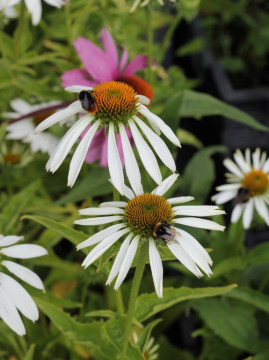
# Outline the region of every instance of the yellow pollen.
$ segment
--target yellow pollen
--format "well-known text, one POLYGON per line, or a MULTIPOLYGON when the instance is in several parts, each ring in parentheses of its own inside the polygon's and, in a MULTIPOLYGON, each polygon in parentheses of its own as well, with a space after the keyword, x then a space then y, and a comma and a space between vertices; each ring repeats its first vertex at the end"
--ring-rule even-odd
POLYGON ((138 112, 136 108, 137 102, 136 93, 134 89, 130 86, 124 83, 115 81, 108 82, 99 84, 94 88, 92 93, 97 110, 95 116, 101 120, 105 122, 110 122, 110 121, 126 123, 130 118, 138 112))
POLYGON ((21 156, 15 153, 9 152, 11 153, 7 153, 4 155, 4 159, 7 163, 14 164, 15 164, 19 162, 21 158, 21 156))
POLYGON ((171 223, 173 218, 173 214, 172 207, 166 199, 158 195, 145 193, 145 194, 137 196, 129 201, 125 209, 125 221, 135 233, 139 234, 145 237, 151 236, 152 232, 152 226, 160 222, 164 222, 171 223))
POLYGON ((260 195, 267 191, 269 182, 268 177, 268 175, 261 170, 253 170, 246 174, 245 174, 244 178, 242 182, 242 187, 245 188, 249 189, 249 191, 251 196, 255 196, 260 195))

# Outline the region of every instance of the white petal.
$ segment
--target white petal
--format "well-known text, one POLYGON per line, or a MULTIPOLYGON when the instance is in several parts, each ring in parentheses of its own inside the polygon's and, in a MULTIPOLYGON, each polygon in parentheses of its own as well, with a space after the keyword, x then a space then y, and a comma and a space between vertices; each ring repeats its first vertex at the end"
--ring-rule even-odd
POLYGON ((173 211, 175 215, 180 216, 178 215, 193 216, 213 216, 226 213, 222 210, 219 210, 218 206, 199 206, 196 205, 192 206, 181 206, 173 207, 173 211))
POLYGON ((140 105, 139 109, 140 113, 146 117, 147 119, 151 119, 158 127, 163 134, 174 144, 177 146, 181 147, 180 141, 179 140, 170 127, 160 118, 156 115, 150 112, 144 105, 140 105))
POLYGON ((34 0, 36 1, 30 0, 25 0, 25 3, 28 10, 31 14, 32 18, 32 23, 33 25, 37 25, 40 21, 42 12, 41 0, 34 0))
POLYGON ((88 126, 92 119, 89 115, 86 115, 81 118, 69 129, 60 142, 54 151, 46 166, 47 171, 55 172, 60 166, 78 138, 85 129, 88 126))
POLYGON ((130 268, 137 250, 139 240, 140 236, 138 234, 132 241, 130 245, 129 246, 124 259, 123 261, 115 284, 114 287, 115 290, 119 290, 118 289, 124 280, 130 268))
POLYGON ((105 217, 100 217, 92 218, 77 220, 73 223, 75 224, 82 225, 98 225, 110 223, 115 221, 122 220, 122 216, 109 216, 105 217))
POLYGON ((245 229, 247 229, 249 228, 253 217, 254 203, 252 199, 251 199, 246 203, 243 215, 243 225, 245 229))
POLYGON ((264 164, 262 170, 266 173, 268 173, 269 171, 269 159, 267 159, 264 164))
POLYGON ((268 209, 263 199, 258 197, 254 197, 254 201, 256 209, 259 214, 264 220, 269 227, 269 214, 268 209))
POLYGON ((223 191, 211 197, 212 201, 213 201, 218 205, 224 204, 225 203, 229 201, 237 196, 237 190, 232 190, 230 191, 223 191))
POLYGON ((35 133, 38 133, 46 129, 60 121, 75 114, 80 112, 84 112, 84 111, 79 100, 77 100, 71 104, 65 109, 58 111, 52 115, 47 118, 41 123, 36 127, 35 133))
POLYGON ((133 234, 129 234, 124 241, 121 246, 114 262, 110 272, 109 276, 107 280, 106 285, 110 285, 111 283, 118 274, 120 270, 122 264, 126 256, 129 246, 131 240, 133 236, 133 234))
POLYGON ((109 171, 113 184, 118 191, 119 191, 121 195, 123 195, 124 189, 124 182, 123 171, 121 162, 116 142, 114 125, 111 121, 109 125, 108 140, 108 165, 109 171))
POLYGON ((179 175, 177 174, 173 174, 168 177, 157 187, 152 191, 152 194, 160 195, 161 196, 165 194, 172 186, 177 179, 179 175))
POLYGON ((130 230, 125 228, 109 236, 99 243, 98 244, 87 256, 84 260, 82 264, 86 269, 89 265, 90 265, 98 258, 110 247, 121 237, 128 232, 130 230))
POLYGON ((241 184, 239 183, 231 183, 227 184, 224 184, 220 186, 218 186, 217 185, 216 190, 221 191, 234 190, 238 190, 241 186, 241 184))
POLYGON ((121 201, 114 201, 110 202, 104 202, 99 205, 99 207, 107 207, 105 206, 112 207, 123 207, 125 208, 127 204, 127 202, 121 201))
POLYGON ((46 255, 48 254, 47 250, 43 247, 38 245, 32 244, 22 244, 20 245, 15 245, 2 249, 0 252, 1 253, 5 255, 10 257, 22 259, 33 258, 46 255))
POLYGON ((148 173, 157 184, 159 184, 162 182, 162 178, 161 174, 156 158, 154 154, 139 132, 133 120, 129 120, 130 129, 136 146, 141 160, 145 168, 148 173))
POLYGON ((185 231, 181 229, 179 230, 176 229, 177 233, 178 232, 186 238, 192 245, 196 247, 210 265, 213 263, 211 258, 207 252, 204 248, 192 235, 185 231))
MULTIPOLYGON (((23 324, 19 314, 14 304, 10 298, 0 284, 0 318, 15 332, 19 335, 22 336, 26 334, 25 328, 23 324)), ((0 274, 0 281, 1 279, 1 272, 0 274)))
POLYGON ((139 168, 136 160, 131 146, 125 130, 124 126, 120 123, 119 128, 119 129, 121 140, 124 157, 126 172, 128 179, 133 190, 136 195, 142 194, 143 190, 141 182, 141 177, 139 168))
POLYGON ((225 159, 224 162, 223 162, 226 167, 231 173, 235 175, 241 179, 243 177, 243 173, 242 172, 234 162, 230 159, 225 159))
POLYGON ((168 199, 167 201, 172 205, 172 204, 176 204, 188 202, 194 200, 194 197, 190 196, 180 196, 182 197, 177 197, 168 199))
POLYGON ((225 227, 214 222, 210 220, 197 218, 187 217, 185 218, 174 219, 173 221, 178 224, 190 226, 200 228, 212 230, 215 230, 224 231, 225 227))
POLYGON ((257 148, 253 154, 252 153, 253 165, 254 169, 257 170, 261 168, 260 163, 260 148, 257 148))
POLYGON ((245 173, 247 173, 251 171, 251 168, 247 161, 245 159, 242 153, 239 149, 237 149, 234 155, 234 158, 240 169, 245 173))
POLYGON ((82 215, 96 216, 101 215, 109 215, 120 214, 124 214, 124 210, 116 207, 99 207, 95 208, 94 207, 90 208, 87 208, 79 210, 79 214, 82 215))
POLYGON ((66 87, 65 90, 69 92, 80 93, 78 92, 85 91, 90 91, 94 88, 91 87, 79 85, 71 85, 73 86, 66 87))
POLYGON ((244 206, 243 204, 237 204, 234 208, 231 215, 231 221, 232 223, 236 223, 239 219, 241 216, 244 206))
POLYGON ((6 292, 12 300, 18 310, 26 317, 34 322, 38 319, 39 315, 37 307, 35 303, 27 291, 16 281, 8 275, 2 273, 0 278, 1 286, 6 292))
POLYGON ((11 108, 17 112, 17 113, 21 115, 25 115, 30 112, 34 110, 32 110, 32 106, 24 100, 19 98, 13 100, 11 100, 10 103, 11 108))
POLYGON ((110 235, 114 234, 115 233, 119 230, 126 226, 122 223, 120 224, 116 224, 109 227, 98 232, 87 239, 78 245, 77 246, 77 250, 79 250, 86 247, 91 246, 97 243, 98 243, 110 235))
POLYGON ((3 247, 12 245, 23 239, 25 237, 21 236, 10 235, 8 236, 4 236, 0 238, 0 247, 3 247))
MULTIPOLYGON (((135 196, 135 194, 133 192, 128 186, 124 185, 123 192, 123 196, 127 197, 130 200, 134 198, 135 196)), ((107 180, 112 183, 111 184, 115 187, 112 181, 112 179, 107 180)))
POLYGON ((23 266, 19 264, 9 261, 2 261, 2 265, 6 267, 11 273, 15 275, 22 280, 26 282, 30 285, 41 290, 45 290, 42 282, 38 275, 34 273, 34 272, 23 266))
POLYGON ((170 151, 167 146, 161 138, 155 133, 140 119, 136 116, 134 118, 136 122, 139 126, 141 130, 144 134, 151 145, 161 160, 170 170, 174 172, 176 171, 176 167, 175 162, 172 156, 170 151))
POLYGON ((153 278, 153 280, 156 292, 158 297, 161 298, 163 297, 163 268, 161 258, 159 253, 152 239, 150 239, 149 244, 149 257, 151 270, 153 278))
POLYGON ((96 121, 90 128, 79 143, 70 163, 68 178, 68 186, 72 187, 74 184, 77 178, 82 166, 94 136, 99 127, 100 121, 96 121))
POLYGON ((204 276, 203 275, 199 269, 197 267, 194 262, 190 257, 183 249, 178 243, 171 242, 169 243, 168 241, 167 245, 176 258, 188 269, 194 274, 198 277, 204 276))
POLYGON ((136 99, 137 97, 139 102, 140 103, 144 105, 149 105, 150 103, 150 99, 147 97, 143 95, 136 95, 136 99))

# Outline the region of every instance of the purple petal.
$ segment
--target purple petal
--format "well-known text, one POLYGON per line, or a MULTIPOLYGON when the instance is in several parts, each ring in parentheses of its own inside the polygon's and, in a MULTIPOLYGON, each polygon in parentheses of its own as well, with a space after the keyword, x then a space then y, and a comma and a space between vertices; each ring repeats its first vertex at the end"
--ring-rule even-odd
POLYGON ((113 67, 106 54, 98 47, 93 43, 86 39, 81 37, 74 41, 74 45, 79 56, 86 69, 93 79, 99 82, 104 82, 113 80, 113 67))
POLYGON ((113 72, 113 78, 115 79, 119 76, 118 65, 119 60, 118 57, 118 53, 117 48, 113 39, 113 38, 107 29, 103 28, 101 32, 101 40, 106 54, 111 64, 112 74, 113 72))
POLYGON ((93 87, 98 84, 97 83, 96 81, 90 80, 90 76, 87 71, 88 70, 82 69, 75 69, 67 71, 61 76, 62 82, 62 87, 66 87, 74 85, 81 85, 86 86, 93 87))
POLYGON ((148 64, 148 59, 146 55, 139 55, 133 59, 126 68, 123 73, 123 76, 133 75, 134 74, 139 70, 143 68, 146 68, 148 64))
POLYGON ((124 72, 123 71, 127 64, 128 58, 128 52, 126 48, 124 47, 123 46, 123 51, 120 62, 120 72, 124 72))

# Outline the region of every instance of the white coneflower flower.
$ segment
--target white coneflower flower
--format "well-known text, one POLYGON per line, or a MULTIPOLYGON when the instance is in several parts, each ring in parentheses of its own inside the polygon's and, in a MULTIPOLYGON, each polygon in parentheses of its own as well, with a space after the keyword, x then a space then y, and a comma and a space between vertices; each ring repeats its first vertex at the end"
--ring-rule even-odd
POLYGON ((160 118, 148 110, 144 104, 149 104, 149 100, 145 96, 137 95, 131 86, 117 81, 112 81, 99 84, 92 89, 84 86, 73 86, 66 88, 69 92, 79 92, 79 99, 73 103, 67 108, 54 114, 41 123, 36 129, 38 133, 57 123, 63 124, 68 116, 82 112, 86 114, 73 125, 65 135, 53 153, 47 164, 47 171, 55 172, 60 166, 76 141, 87 127, 88 130, 77 147, 70 164, 68 179, 68 185, 72 186, 77 178, 94 136, 98 129, 105 127, 108 134, 108 166, 112 182, 119 192, 123 195, 124 185, 123 171, 116 140, 116 133, 120 134, 127 176, 135 194, 141 193, 141 178, 139 168, 126 132, 126 126, 130 129, 141 160, 146 170, 157 184, 162 183, 162 176, 155 156, 152 150, 141 134, 142 133, 165 165, 174 172, 176 169, 174 160, 167 146, 159 136, 161 131, 175 146, 180 146, 180 142, 169 126, 160 118), (142 115, 150 124, 153 130, 144 122, 138 114, 142 115))
POLYGON ((223 204, 233 199, 235 205, 231 217, 231 222, 235 224, 243 214, 243 225, 245 229, 249 228, 252 222, 254 207, 260 216, 264 219, 265 223, 269 226, 269 214, 267 205, 269 204, 269 160, 266 153, 257 148, 251 155, 250 149, 246 149, 245 153, 245 157, 238 148, 234 154, 235 163, 230 159, 224 159, 224 165, 230 172, 226 174, 228 184, 221 185, 216 188, 219 192, 211 198, 219 205, 223 204))
MULTIPOLYGON (((24 0, 27 8, 31 15, 32 19, 32 24, 35 25, 39 24, 39 23, 41 19, 42 11, 42 7, 41 0, 24 0)), ((44 0, 46 3, 52 6, 59 8, 67 3, 66 1, 62 0, 44 0)))
MULTIPOLYGON (((8 134, 7 139, 17 140, 21 140, 26 143, 29 143, 31 148, 32 152, 36 152, 40 151, 51 155, 53 151, 57 145, 59 141, 56 137, 48 133, 34 134, 35 126, 38 124, 54 112, 45 111, 44 113, 20 120, 12 123, 8 125, 6 129, 8 134)), ((42 103, 37 105, 31 105, 22 99, 16 99, 10 102, 10 106, 16 112, 8 112, 3 114, 10 119, 15 119, 19 117, 43 108, 49 107, 60 103, 54 101, 46 103, 42 103)))
POLYGON ((0 12, 3 12, 5 17, 10 18, 14 18, 17 16, 16 11, 14 7, 20 0, 0 0, 0 12))
POLYGON ((124 193, 128 200, 127 202, 119 201, 114 201, 100 204, 98 208, 88 208, 80 210, 80 215, 89 215, 94 217, 75 221, 78 225, 96 225, 112 223, 119 222, 97 233, 78 245, 79 249, 98 244, 87 256, 82 265, 86 268, 98 258, 120 238, 125 237, 112 267, 106 284, 110 284, 117 275, 117 280, 113 289, 118 289, 125 278, 130 268, 140 241, 148 241, 149 247, 149 259, 155 288, 158 296, 162 298, 163 286, 163 269, 161 259, 156 246, 158 238, 163 239, 170 250, 180 262, 198 277, 203 275, 201 270, 210 276, 212 260, 206 251, 192 235, 176 226, 185 225, 199 228, 223 231, 224 227, 212 221, 200 218, 200 216, 212 216, 225 213, 216 206, 183 206, 179 204, 193 200, 191 196, 166 199, 163 196, 174 183, 178 175, 174 174, 167 178, 151 193, 147 193, 136 196, 131 189, 125 186, 124 193))
MULTIPOLYGON (((152 337, 150 337, 145 343, 142 352, 143 357, 148 360, 154 360, 158 359, 158 354, 159 344, 154 344, 155 339, 152 337)), ((131 335, 131 340, 132 344, 138 344, 139 338, 138 334, 137 334, 136 330, 132 330, 131 335)))
POLYGON ((23 239, 23 236, 14 236, 16 235, 6 236, 0 235, 0 265, 1 269, 0 276, 0 318, 15 332, 19 335, 25 335, 25 328, 20 316, 19 311, 26 317, 34 322, 38 319, 39 315, 37 307, 35 303, 27 291, 15 280, 4 272, 2 271, 6 270, 37 289, 44 290, 43 284, 40 278, 32 271, 21 265, 20 265, 13 261, 6 260, 6 258, 25 259, 39 257, 47 254, 47 250, 39 245, 29 244, 17 244, 17 242, 23 239))
MULTIPOLYGON (((137 9, 138 5, 139 6, 143 7, 148 5, 151 1, 152 0, 135 0, 132 6, 130 11, 133 12, 137 9)), ((156 1, 160 4, 159 5, 163 6, 164 4, 164 0, 158 0, 156 1)), ((170 0, 170 2, 175 2, 175 0, 170 0)))

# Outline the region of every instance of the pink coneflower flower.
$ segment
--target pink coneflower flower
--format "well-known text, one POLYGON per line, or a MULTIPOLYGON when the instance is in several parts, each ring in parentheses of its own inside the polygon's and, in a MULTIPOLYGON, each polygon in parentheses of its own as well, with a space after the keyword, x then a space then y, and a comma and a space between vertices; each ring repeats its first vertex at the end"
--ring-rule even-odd
MULTIPOLYGON (((138 94, 143 95, 152 100, 153 96, 153 91, 150 85, 145 80, 133 74, 147 66, 147 56, 141 54, 137 56, 128 64, 128 51, 124 48, 120 59, 116 45, 111 35, 106 29, 102 29, 101 34, 101 40, 104 50, 101 49, 93 43, 85 38, 79 37, 74 43, 75 48, 85 68, 83 69, 75 69, 67 71, 62 75, 62 87, 68 87, 74 85, 79 85, 93 87, 100 83, 114 80, 123 82, 133 87, 138 94)), ((91 148, 88 152, 84 162, 90 163, 100 160, 100 166, 104 167, 108 166, 107 150, 108 144, 108 140, 105 134, 105 130, 101 129, 94 137, 91 148)), ((124 158, 120 136, 121 135, 117 135, 117 141, 119 145, 119 153, 122 163, 124 163, 124 158)), ((133 145, 131 132, 127 129, 127 136, 133 145)))

